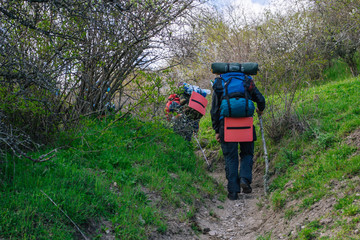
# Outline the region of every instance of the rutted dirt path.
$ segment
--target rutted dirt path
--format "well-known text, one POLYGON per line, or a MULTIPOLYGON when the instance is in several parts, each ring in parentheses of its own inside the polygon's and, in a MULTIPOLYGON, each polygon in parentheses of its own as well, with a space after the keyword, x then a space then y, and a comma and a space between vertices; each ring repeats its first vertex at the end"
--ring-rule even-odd
MULTIPOLYGON (((179 222, 176 216, 179 213, 173 212, 164 212, 168 218, 168 228, 166 233, 161 234, 156 231, 151 234, 149 239, 154 240, 256 240, 258 236, 271 229, 273 225, 272 221, 266 221, 274 216, 267 216, 267 210, 262 203, 264 195, 263 182, 263 170, 254 166, 253 175, 253 183, 251 184, 253 191, 250 195, 241 193, 238 200, 232 201, 226 198, 224 202, 216 198, 215 199, 207 198, 203 199, 198 206, 197 212, 190 222, 179 222), (194 232, 192 227, 196 227, 198 231, 194 232)), ((218 151, 207 153, 209 160, 213 165, 209 174, 220 184, 226 188, 227 184, 225 173, 224 159, 216 160, 218 155, 218 151)), ((198 151, 199 157, 203 158, 202 152, 198 151)))
MULTIPOLYGON (((195 221, 202 233, 199 235, 199 239, 204 240, 228 240, 232 239, 247 240, 254 240, 261 234, 260 229, 269 217, 260 209, 261 199, 264 195, 262 179, 262 170, 258 169, 255 169, 253 175, 254 177, 252 185, 253 191, 251 194, 239 194, 239 199, 234 201, 227 199, 223 202, 215 200, 201 207, 195 217, 195 221)), ((225 175, 225 171, 223 163, 218 163, 216 169, 212 172, 210 174, 215 180, 226 188, 227 182, 225 175)))

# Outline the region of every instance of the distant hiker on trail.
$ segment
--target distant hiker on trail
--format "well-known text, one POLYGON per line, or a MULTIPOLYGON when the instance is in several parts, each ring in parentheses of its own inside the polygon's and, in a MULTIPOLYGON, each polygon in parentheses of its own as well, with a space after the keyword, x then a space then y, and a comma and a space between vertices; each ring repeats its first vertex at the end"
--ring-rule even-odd
POLYGON ((252 192, 251 184, 252 182, 252 173, 254 149, 254 141, 256 141, 256 134, 252 118, 255 108, 253 101, 257 104, 256 112, 261 115, 265 108, 265 99, 255 85, 250 74, 255 75, 257 71, 257 64, 253 65, 240 64, 212 63, 212 73, 219 75, 215 80, 213 84, 214 93, 212 97, 212 101, 211 116, 213 128, 216 134, 216 140, 221 143, 221 146, 225 160, 225 170, 228 183, 227 187, 229 200, 234 200, 238 199, 238 193, 242 192, 247 194, 252 192), (238 147, 240 144, 240 173, 239 170, 239 160, 238 147))
POLYGON ((201 105, 200 109, 193 105, 202 104, 200 103, 194 99, 195 94, 197 94, 196 96, 202 99, 199 101, 207 101, 205 98, 207 94, 211 94, 211 91, 207 89, 202 89, 196 86, 182 82, 178 84, 179 92, 176 94, 172 94, 168 97, 168 101, 165 108, 166 115, 168 121, 173 121, 173 127, 174 131, 184 137, 187 141, 191 141, 193 134, 198 132, 199 128, 199 124, 200 120, 205 113, 200 110, 205 110, 206 105, 201 105))

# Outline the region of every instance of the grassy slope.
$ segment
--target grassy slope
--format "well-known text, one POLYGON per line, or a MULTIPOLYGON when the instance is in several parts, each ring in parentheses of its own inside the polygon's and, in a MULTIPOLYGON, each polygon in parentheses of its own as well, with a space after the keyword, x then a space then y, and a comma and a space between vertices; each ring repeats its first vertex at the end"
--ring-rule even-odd
POLYGON ((310 208, 314 203, 326 198, 335 197, 337 202, 331 211, 334 218, 337 223, 332 226, 321 226, 316 221, 312 223, 298 233, 299 239, 311 239, 319 235, 323 231, 341 226, 337 233, 336 240, 354 236, 354 230, 359 226, 360 218, 360 209, 358 189, 359 182, 356 177, 360 172, 360 157, 358 148, 345 143, 346 137, 360 128, 360 107, 359 103, 360 89, 360 83, 359 78, 349 78, 309 89, 305 99, 298 111, 300 115, 307 119, 310 126, 307 132, 300 135, 294 135, 285 139, 279 144, 271 147, 271 152, 274 157, 273 162, 274 170, 277 176, 272 183, 271 188, 273 192, 271 196, 272 206, 276 209, 282 209, 287 217, 291 219, 306 208, 310 208), (293 208, 288 209, 286 204, 295 199, 299 200, 297 205, 293 208), (344 185, 343 189, 333 189, 344 185))
MULTIPOLYGON (((13 239, 71 239, 80 234, 67 217, 47 198, 46 194, 76 223, 88 237, 100 237, 110 230, 119 239, 146 239, 149 231, 165 232, 167 228, 166 217, 159 209, 168 208, 179 209, 177 218, 184 222, 189 222, 195 211, 195 203, 204 196, 212 197, 218 190, 211 180, 206 176, 202 160, 197 159, 193 151, 193 146, 171 132, 155 124, 130 121, 117 122, 105 131, 103 129, 111 122, 107 120, 100 121, 87 121, 86 128, 76 135, 69 148, 60 150, 55 158, 48 162, 33 164, 26 160, 6 159, 4 164, 0 164, 0 238, 13 239), (151 199, 146 193, 151 193, 157 197, 151 199)), ((62 138, 58 145, 68 144, 67 138, 62 138)))

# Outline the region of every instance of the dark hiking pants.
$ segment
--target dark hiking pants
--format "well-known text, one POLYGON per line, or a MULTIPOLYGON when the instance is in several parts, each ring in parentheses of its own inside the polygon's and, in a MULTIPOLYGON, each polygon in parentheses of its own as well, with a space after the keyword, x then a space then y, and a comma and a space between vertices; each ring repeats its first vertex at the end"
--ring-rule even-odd
POLYGON ((222 141, 221 144, 222 149, 225 160, 225 165, 226 177, 228 181, 228 192, 240 192, 240 187, 239 182, 240 178, 245 178, 250 184, 252 181, 252 170, 253 164, 254 146, 254 142, 243 142, 239 143, 235 142, 226 142, 222 141), (240 145, 240 173, 239 170, 239 162, 238 145, 240 145))

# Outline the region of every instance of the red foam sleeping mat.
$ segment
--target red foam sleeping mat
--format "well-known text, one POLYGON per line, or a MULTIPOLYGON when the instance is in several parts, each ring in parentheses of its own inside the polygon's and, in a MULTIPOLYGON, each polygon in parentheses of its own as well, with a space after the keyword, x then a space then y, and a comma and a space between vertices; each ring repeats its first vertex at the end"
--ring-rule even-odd
POLYGON ((225 117, 224 124, 224 141, 227 142, 252 142, 253 140, 253 117, 247 117, 237 118, 225 117))
POLYGON ((205 115, 206 111, 206 107, 208 102, 207 99, 200 94, 194 91, 193 91, 190 98, 189 103, 189 107, 194 109, 195 110, 199 112, 203 115, 205 115))

